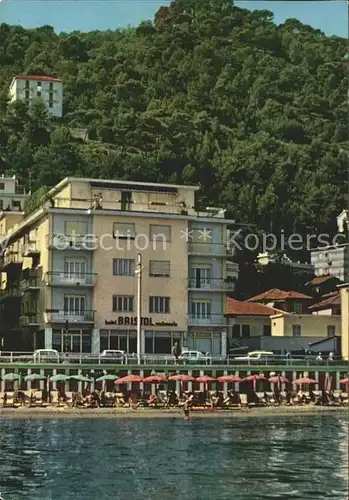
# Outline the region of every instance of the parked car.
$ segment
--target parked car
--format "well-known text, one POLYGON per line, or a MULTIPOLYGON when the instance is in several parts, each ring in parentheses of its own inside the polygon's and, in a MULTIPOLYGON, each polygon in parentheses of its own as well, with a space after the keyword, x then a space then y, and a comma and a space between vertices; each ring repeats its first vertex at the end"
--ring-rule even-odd
POLYGON ((33 358, 34 363, 39 363, 43 362, 52 363, 59 363, 59 353, 57 350, 51 349, 39 349, 34 351, 33 358))
POLYGON ((119 350, 103 350, 101 354, 100 355, 100 361, 103 363, 124 363, 127 359, 127 355, 125 351, 119 350))
POLYGON ((234 357, 234 361, 251 363, 252 362, 261 362, 265 363, 265 362, 274 360, 275 358, 275 354, 271 351, 251 351, 245 356, 240 356, 234 357))
POLYGON ((179 360, 183 361, 185 363, 189 363, 198 364, 202 363, 209 364, 211 360, 210 354, 206 354, 200 351, 188 350, 187 351, 183 351, 181 355, 179 356, 179 360))

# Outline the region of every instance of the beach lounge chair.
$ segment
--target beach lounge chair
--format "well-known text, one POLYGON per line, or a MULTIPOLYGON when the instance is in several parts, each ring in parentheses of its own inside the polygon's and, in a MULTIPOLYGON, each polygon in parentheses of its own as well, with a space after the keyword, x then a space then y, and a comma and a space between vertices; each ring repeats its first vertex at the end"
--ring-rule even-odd
POLYGON ((5 392, 3 398, 3 406, 5 407, 18 408, 21 406, 20 403, 16 403, 15 400, 15 396, 14 392, 5 392))
POLYGON ((69 392, 66 392, 64 398, 64 402, 66 406, 72 406, 73 402, 73 394, 70 390, 69 392))
POLYGON ((274 406, 277 405, 277 404, 274 393, 272 392, 267 392, 265 393, 267 397, 267 404, 274 405, 274 406))
POLYGON ((51 391, 50 394, 50 404, 57 407, 63 407, 64 405, 64 404, 61 400, 60 394, 59 391, 51 391))
POLYGON ((340 390, 336 390, 334 391, 333 392, 333 403, 338 405, 341 404, 341 392, 340 390))
POLYGON ((240 394, 240 400, 242 409, 243 408, 249 408, 249 406, 247 394, 240 394))
POLYGON ((262 392, 256 392, 256 395, 258 399, 256 403, 256 405, 266 406, 267 404, 264 393, 262 392))
POLYGON ((349 394, 345 392, 342 392, 341 395, 341 401, 342 405, 349 405, 349 394))

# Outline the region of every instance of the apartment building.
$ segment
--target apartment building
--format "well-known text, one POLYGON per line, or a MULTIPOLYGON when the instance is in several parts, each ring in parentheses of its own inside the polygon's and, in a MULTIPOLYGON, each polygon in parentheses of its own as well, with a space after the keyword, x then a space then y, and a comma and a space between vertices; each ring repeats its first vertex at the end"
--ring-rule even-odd
MULTIPOLYGON (((45 203, 33 213, 15 225, 6 233, 7 245, 1 264, 3 283, 0 300, 4 349, 29 350, 42 347, 56 349, 62 352, 87 352, 98 353, 104 349, 121 349, 130 353, 137 352, 138 291, 140 296, 142 333, 141 353, 170 353, 176 340, 182 346, 218 355, 226 353, 227 322, 225 314, 226 294, 234 289, 235 283, 227 273, 227 223, 223 211, 209 208, 201 212, 195 210, 195 194, 198 187, 90 179, 66 178, 51 190, 45 203), (20 301, 21 312, 18 318, 11 312, 20 301), (142 260, 141 267, 136 267, 139 253, 142 260), (137 278, 140 270, 141 280, 137 278)), ((0 223, 6 224, 6 213, 0 223)))
POLYGON ((333 276, 342 281, 347 281, 349 274, 349 244, 347 243, 340 244, 311 250, 311 262, 314 266, 316 276, 333 276))
POLYGON ((10 87, 10 99, 12 103, 17 100, 21 100, 25 102, 29 105, 36 99, 42 99, 46 105, 50 116, 58 117, 62 117, 63 111, 63 83, 61 79, 47 76, 23 75, 18 75, 13 78, 10 87))
POLYGON ((22 212, 24 209, 24 204, 29 195, 21 185, 20 187, 18 180, 16 177, 17 176, 7 177, 3 173, 0 177, 0 212, 4 210, 8 212, 22 212))

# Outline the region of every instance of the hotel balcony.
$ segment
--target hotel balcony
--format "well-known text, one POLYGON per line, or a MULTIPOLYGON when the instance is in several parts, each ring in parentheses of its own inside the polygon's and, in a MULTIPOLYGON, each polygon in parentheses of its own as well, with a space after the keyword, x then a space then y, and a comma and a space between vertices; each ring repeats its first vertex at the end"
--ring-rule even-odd
POLYGON ((48 249, 53 250, 57 250, 61 251, 68 250, 83 250, 92 251, 97 249, 97 245, 98 239, 94 236, 89 234, 81 235, 50 234, 46 236, 46 245, 48 249))
POLYGON ((21 316, 20 319, 20 324, 21 328, 28 327, 38 327, 40 324, 39 319, 39 315, 36 313, 25 313, 27 314, 21 316))
POLYGON ((22 293, 23 293, 30 291, 38 291, 40 288, 40 281, 38 276, 29 276, 22 279, 21 278, 20 285, 20 289, 22 293))
POLYGON ((224 314, 216 314, 188 314, 188 325, 193 326, 227 326, 227 320, 224 314))
POLYGON ((7 270, 12 267, 18 266, 22 266, 22 261, 23 263, 22 257, 19 252, 10 250, 6 250, 2 261, 0 265, 0 270, 4 270, 3 271, 7 270))
POLYGON ((74 273, 70 272, 48 272, 45 277, 45 281, 46 285, 51 286, 84 287, 93 287, 96 283, 97 274, 93 273, 88 273, 78 272, 74 273))
POLYGON ((194 241, 196 242, 188 242, 188 255, 212 256, 213 257, 226 257, 231 254, 226 244, 222 243, 200 242, 194 241))
POLYGON ((40 255, 40 250, 39 243, 35 241, 29 241, 22 246, 21 253, 22 257, 34 257, 38 255, 40 255))
POLYGON ((194 278, 188 278, 188 290, 213 291, 226 291, 230 290, 231 291, 235 289, 235 283, 232 281, 227 279, 221 278, 204 279, 200 278, 192 277, 194 278))
POLYGON ((80 311, 75 311, 55 310, 51 309, 53 310, 46 311, 44 315, 45 323, 60 323, 66 325, 67 322, 69 326, 85 323, 94 323, 94 319, 95 311, 86 311, 88 310, 80 311))

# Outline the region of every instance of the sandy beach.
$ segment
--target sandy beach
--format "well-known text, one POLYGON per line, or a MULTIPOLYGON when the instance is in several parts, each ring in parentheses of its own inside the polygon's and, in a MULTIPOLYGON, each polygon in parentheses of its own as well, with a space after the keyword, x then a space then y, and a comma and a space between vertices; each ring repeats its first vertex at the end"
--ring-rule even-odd
MULTIPOLYGON (((139 408, 135 410, 130 409, 106 408, 93 409, 89 408, 76 409, 74 408, 35 408, 21 407, 19 408, 0 408, 0 418, 23 419, 46 418, 50 419, 65 418, 129 418, 133 419, 138 418, 150 419, 157 418, 184 418, 183 412, 179 409, 159 409, 139 408)), ((258 407, 246 409, 239 409, 211 411, 190 411, 190 419, 221 418, 262 417, 279 416, 288 416, 330 414, 341 414, 349 417, 349 407, 331 406, 319 406, 303 405, 305 406, 263 407, 258 407)))

